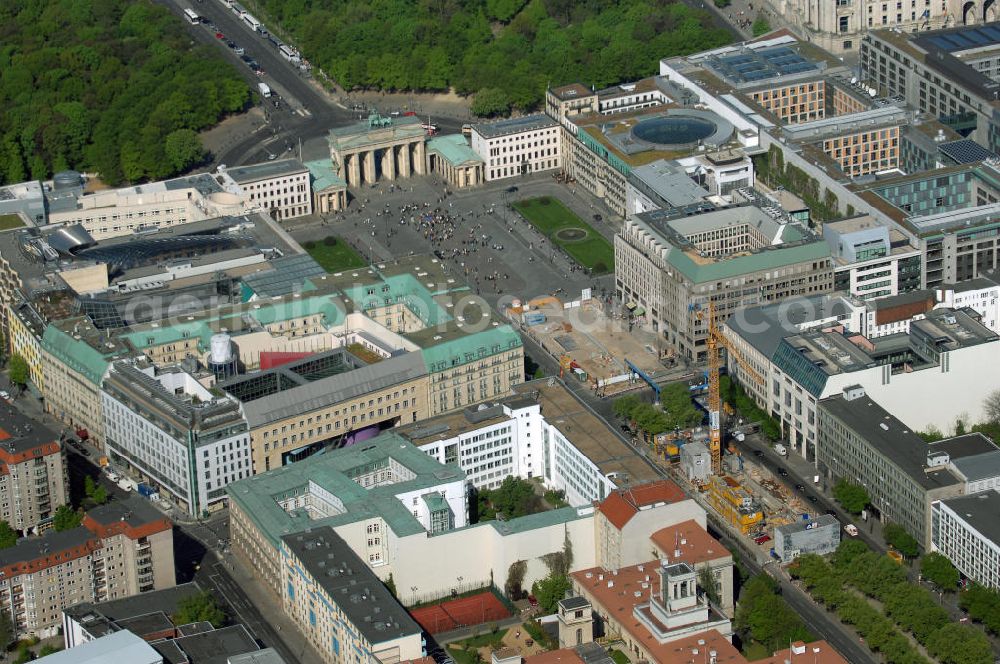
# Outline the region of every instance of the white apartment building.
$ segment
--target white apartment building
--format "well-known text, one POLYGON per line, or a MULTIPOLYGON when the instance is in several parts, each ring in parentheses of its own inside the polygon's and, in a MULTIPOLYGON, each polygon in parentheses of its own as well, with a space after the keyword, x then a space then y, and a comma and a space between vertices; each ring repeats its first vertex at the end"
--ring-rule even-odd
POLYGON ((230 397, 216 397, 188 373, 173 368, 159 372, 151 366, 119 362, 112 367, 101 390, 107 448, 113 464, 130 469, 167 493, 193 516, 221 507, 226 497, 225 488, 229 483, 253 475, 249 432, 238 402, 230 397))
POLYGON ((483 405, 464 411, 426 421, 401 429, 399 433, 442 464, 456 464, 466 473, 468 482, 479 488, 496 489, 508 475, 524 478, 540 477, 548 489, 564 492, 565 500, 572 506, 588 505, 607 496, 615 489, 614 472, 606 473, 573 442, 575 431, 569 432, 566 424, 550 422, 544 415, 541 401, 523 396, 518 396, 490 406, 483 405))
POLYGON ((946 556, 964 576, 988 588, 1000 591, 1000 492, 993 490, 939 501, 932 504, 932 541, 934 549, 946 556))
POLYGON ((559 124, 546 114, 536 114, 492 123, 476 124, 472 126, 471 147, 485 162, 485 178, 490 181, 561 168, 561 146, 559 124))
POLYGON ((997 344, 1000 338, 962 310, 937 309, 927 312, 922 319, 911 321, 909 332, 875 339, 841 328, 797 333, 780 324, 769 324, 739 315, 730 317, 722 330, 737 352, 728 354, 729 371, 759 406, 781 422, 784 438, 804 457, 815 462, 817 434, 816 401, 842 392, 848 386, 861 385, 868 395, 912 429, 919 432, 933 426, 945 432, 953 431, 959 418, 968 425, 984 421, 983 399, 1000 385, 1000 355, 997 344), (743 367, 749 364, 754 374, 743 367))
POLYGON ((271 214, 278 220, 294 218, 313 214, 313 198, 311 190, 309 169, 296 159, 285 159, 238 167, 228 168, 220 167, 218 176, 223 185, 230 189, 236 188, 249 207, 271 214))

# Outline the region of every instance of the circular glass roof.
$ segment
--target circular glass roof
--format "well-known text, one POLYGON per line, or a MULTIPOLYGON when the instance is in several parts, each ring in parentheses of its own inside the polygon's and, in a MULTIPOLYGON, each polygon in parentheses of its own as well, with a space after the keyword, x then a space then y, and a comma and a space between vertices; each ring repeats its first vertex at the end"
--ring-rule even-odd
POLYGON ((650 143, 665 145, 684 145, 698 142, 712 136, 717 130, 716 124, 705 118, 682 115, 673 115, 653 118, 639 122, 632 130, 635 137, 650 143))

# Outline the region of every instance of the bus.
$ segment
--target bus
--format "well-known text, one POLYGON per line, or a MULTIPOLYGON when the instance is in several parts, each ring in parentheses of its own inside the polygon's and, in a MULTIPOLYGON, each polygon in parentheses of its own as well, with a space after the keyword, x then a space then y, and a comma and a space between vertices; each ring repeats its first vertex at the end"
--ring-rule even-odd
POLYGON ((246 16, 247 12, 242 6, 235 2, 229 5, 234 14, 240 17, 246 16))
POLYGON ((293 48, 286 44, 282 44, 278 49, 283 58, 292 63, 298 63, 301 59, 298 52, 293 48))
POLYGON ((202 21, 199 16, 193 9, 188 8, 184 10, 184 14, 191 24, 198 24, 202 21))
POLYGON ((234 0, 221 0, 222 4, 231 9, 234 3, 234 0))
POLYGON ((255 18, 249 13, 245 13, 243 16, 243 21, 255 32, 265 37, 268 35, 268 32, 260 21, 255 18))

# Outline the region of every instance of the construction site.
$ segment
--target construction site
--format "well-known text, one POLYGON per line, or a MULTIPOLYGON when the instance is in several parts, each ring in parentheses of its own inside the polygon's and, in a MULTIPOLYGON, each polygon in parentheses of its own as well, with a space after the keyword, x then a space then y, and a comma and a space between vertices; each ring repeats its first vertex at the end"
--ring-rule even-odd
POLYGON ((560 360, 563 377, 586 382, 599 394, 610 396, 626 391, 650 379, 654 381, 679 372, 671 349, 654 333, 629 326, 628 314, 616 315, 607 311, 608 307, 598 298, 563 300, 547 295, 525 302, 515 300, 505 314, 545 350, 560 360))
MULTIPOLYGON (((755 423, 744 423, 738 419, 732 407, 721 399, 719 377, 722 367, 722 351, 727 350, 730 366, 743 361, 736 349, 729 347, 717 328, 713 308, 709 302, 709 307, 695 314, 709 322, 708 367, 705 373, 703 397, 699 397, 702 385, 689 385, 693 396, 708 413, 708 426, 663 433, 652 436, 638 436, 648 445, 650 457, 670 471, 679 483, 688 485, 693 496, 707 509, 715 513, 735 535, 746 537, 751 548, 756 546, 760 559, 768 555, 775 528, 815 517, 798 495, 785 489, 767 468, 752 461, 746 463, 738 444, 755 428, 755 423), (723 434, 729 442, 723 450, 723 434)), ((762 383, 763 379, 747 365, 742 365, 747 379, 762 383)))

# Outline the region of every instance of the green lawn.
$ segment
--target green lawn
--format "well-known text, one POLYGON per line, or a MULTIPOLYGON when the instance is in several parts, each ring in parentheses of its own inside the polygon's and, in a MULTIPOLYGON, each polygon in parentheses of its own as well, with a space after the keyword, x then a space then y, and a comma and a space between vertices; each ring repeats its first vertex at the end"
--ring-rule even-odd
POLYGON ((365 267, 367 263, 353 248, 338 238, 334 238, 336 244, 328 245, 325 240, 307 242, 303 245, 307 252, 328 272, 332 273, 355 268, 365 267))
POLYGON ((571 211, 557 199, 546 196, 516 202, 512 205, 520 214, 565 251, 575 260, 583 266, 591 269, 597 274, 612 272, 614 267, 614 253, 612 245, 586 222, 571 211), (558 232, 565 229, 576 229, 584 232, 584 236, 578 239, 566 239, 558 237, 558 232))
POLYGON ((21 227, 25 224, 17 214, 2 214, 0 217, 0 231, 21 227))

